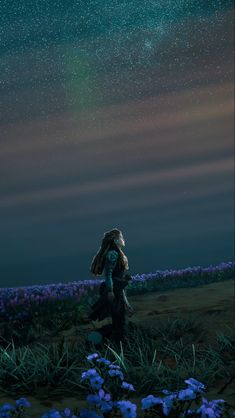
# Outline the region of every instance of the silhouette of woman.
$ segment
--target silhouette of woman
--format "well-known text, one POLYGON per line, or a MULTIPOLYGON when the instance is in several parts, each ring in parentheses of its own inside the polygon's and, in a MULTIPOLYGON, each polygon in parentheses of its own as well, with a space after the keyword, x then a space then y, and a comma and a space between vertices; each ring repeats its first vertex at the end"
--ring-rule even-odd
POLYGON ((133 313, 133 309, 127 299, 124 288, 126 287, 131 279, 131 276, 125 271, 129 270, 128 260, 121 248, 125 246, 125 242, 121 231, 115 228, 105 233, 100 249, 93 258, 90 269, 91 273, 96 276, 101 275, 104 269, 105 281, 101 283, 99 291, 100 295, 99 299, 91 307, 91 311, 87 317, 91 320, 98 320, 100 321, 107 317, 112 317, 111 338, 118 342, 124 337, 126 329, 125 312, 128 311, 131 316, 133 313))

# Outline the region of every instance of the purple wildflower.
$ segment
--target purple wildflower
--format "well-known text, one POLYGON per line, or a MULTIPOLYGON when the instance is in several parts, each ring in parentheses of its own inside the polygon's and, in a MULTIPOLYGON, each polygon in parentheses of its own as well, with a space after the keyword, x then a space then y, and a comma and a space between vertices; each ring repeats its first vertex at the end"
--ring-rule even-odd
POLYGON ((80 412, 79 418, 103 418, 99 415, 96 415, 98 414, 94 411, 90 410, 82 409, 80 412))
POLYGON ((119 376, 123 381, 124 378, 123 373, 119 370, 112 369, 114 370, 109 370, 108 373, 111 377, 115 376, 119 376))
POLYGON ((135 391, 135 390, 132 384, 126 383, 128 382, 123 381, 121 387, 125 389, 132 390, 130 391, 135 391))
POLYGON ((113 369, 120 369, 120 367, 121 366, 112 364, 108 366, 110 367, 108 368, 113 369))
POLYGON ((204 391, 205 387, 205 385, 197 380, 193 378, 188 378, 190 379, 184 380, 185 384, 186 382, 194 392, 200 392, 204 391))
POLYGON ((92 361, 94 359, 99 357, 100 356, 96 353, 92 353, 94 354, 91 354, 86 357, 88 361, 92 361))
POLYGON ((43 414, 41 418, 63 418, 59 411, 58 411, 54 409, 51 410, 47 413, 43 414))
POLYGON ((107 393, 105 394, 104 390, 102 389, 100 389, 98 393, 99 393, 100 400, 101 399, 106 401, 110 401, 111 397, 111 395, 107 393))
POLYGON ((1 408, 0 406, 0 412, 8 412, 15 409, 16 408, 12 405, 8 403, 4 404, 1 408))
POLYGON ((25 398, 18 398, 20 399, 16 400, 16 405, 18 406, 31 407, 31 405, 29 401, 25 398))
POLYGON ((71 411, 69 408, 65 408, 63 412, 64 416, 66 417, 70 417, 71 411))
POLYGON ((87 371, 82 373, 81 381, 88 378, 88 379, 92 377, 99 376, 99 375, 96 369, 92 368, 94 369, 90 369, 87 371))
POLYGON ((164 415, 168 415, 171 410, 173 403, 174 399, 178 396, 174 393, 173 394, 166 396, 163 400, 163 411, 164 415))
POLYGON ((183 401, 186 400, 191 400, 196 398, 196 394, 195 393, 191 388, 186 388, 188 389, 180 390, 180 391, 178 395, 178 399, 183 401))
POLYGON ((100 376, 98 375, 90 378, 90 382, 92 389, 96 389, 94 390, 100 389, 104 381, 104 379, 100 376))
POLYGON ((163 404, 163 400, 159 397, 154 397, 154 396, 150 394, 145 399, 144 397, 141 401, 142 406, 142 410, 150 408, 155 405, 158 404, 163 404))
POLYGON ((162 392, 163 393, 167 395, 172 394, 172 392, 166 389, 163 389, 162 392))
POLYGON ((87 402, 91 404, 94 404, 95 405, 99 403, 100 399, 100 397, 96 394, 88 394, 86 398, 87 402))
POLYGON ((95 405, 100 408, 102 412, 109 412, 111 409, 112 411, 113 403, 110 399, 112 399, 111 398, 110 394, 105 394, 104 390, 100 388, 98 396, 97 394, 93 395, 93 394, 87 396, 87 401, 90 403, 95 405))
POLYGON ((101 359, 97 359, 96 362, 99 363, 107 365, 110 365, 111 362, 108 360, 104 358, 99 358, 101 359))
POLYGON ((117 402, 117 406, 121 411, 125 418, 136 418, 136 405, 128 401, 122 400, 124 401, 121 401, 117 402))
POLYGON ((200 413, 201 413, 201 418, 205 418, 209 417, 212 418, 216 418, 221 417, 222 411, 223 406, 219 404, 222 402, 224 402, 224 400, 213 400, 209 402, 206 398, 202 397, 202 403, 203 403, 200 408, 198 408, 197 412, 200 413))

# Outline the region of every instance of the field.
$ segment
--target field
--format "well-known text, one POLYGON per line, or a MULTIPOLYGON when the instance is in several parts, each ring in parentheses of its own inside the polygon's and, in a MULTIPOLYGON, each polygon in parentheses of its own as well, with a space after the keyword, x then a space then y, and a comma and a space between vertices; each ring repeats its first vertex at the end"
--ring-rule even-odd
MULTIPOLYGON (((186 377, 191 377, 192 366, 194 361, 193 371, 198 372, 197 379, 206 385, 206 398, 210 400, 222 398, 235 407, 235 386, 234 335, 233 331, 234 323, 234 280, 230 280, 202 285, 198 287, 182 288, 165 291, 157 291, 140 295, 129 296, 128 299, 134 309, 134 315, 127 319, 129 323, 129 335, 131 343, 123 345, 124 357, 126 356, 129 372, 126 381, 132 383, 136 389, 135 378, 138 382, 140 365, 133 362, 139 359, 130 356, 130 346, 133 345, 132 334, 137 332, 141 340, 141 335, 145 335, 144 342, 148 345, 148 335, 153 357, 154 347, 157 351, 156 361, 162 360, 164 367, 162 371, 169 377, 164 381, 162 389, 169 389, 165 382, 171 382, 170 372, 175 369, 176 373, 172 378, 172 388, 176 381, 177 369, 182 366, 181 357, 182 352, 186 363, 184 373, 189 373, 186 377), (206 367, 200 365, 203 349, 208 357, 208 368, 212 372, 207 376, 206 367), (203 375, 207 378, 207 382, 201 378, 203 375), (211 376, 213 370, 216 376, 211 376), (133 364, 129 364, 130 357, 133 364), (196 351, 193 355, 193 346, 196 351)), ((25 396, 32 404, 30 412, 34 418, 38 418, 52 407, 60 409, 67 407, 73 408, 87 407, 83 390, 78 389, 70 395, 62 393, 49 386, 38 385, 35 393, 31 394, 24 390, 19 396, 25 396)), ((55 335, 42 335, 37 343, 46 344, 59 343, 63 339, 69 346, 77 343, 84 347, 84 356, 94 352, 87 346, 86 339, 88 332, 110 322, 109 318, 101 322, 96 322, 86 325, 77 324, 61 331, 55 335)), ((142 396, 138 393, 128 398, 137 405, 138 410, 140 411, 140 399, 149 394, 154 394, 154 390, 146 384, 142 391, 142 396)), ((18 397, 8 395, 1 389, 0 394, 0 405, 6 402, 13 402, 18 397)), ((139 344, 144 355, 143 337, 139 344)), ((27 345, 33 349, 36 343, 27 345)), ((100 354, 105 355, 106 346, 100 354)), ((138 417, 143 416, 139 411, 138 417)))

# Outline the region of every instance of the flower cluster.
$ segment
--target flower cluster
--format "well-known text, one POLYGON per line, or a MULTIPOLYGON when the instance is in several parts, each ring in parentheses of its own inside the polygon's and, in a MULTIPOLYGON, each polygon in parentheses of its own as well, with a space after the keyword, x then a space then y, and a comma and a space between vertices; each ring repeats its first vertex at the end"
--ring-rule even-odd
MULTIPOLYGON (((58 301, 73 301, 81 303, 82 299, 93 293, 100 285, 100 279, 87 279, 64 283, 8 288, 0 288, 0 319, 11 320, 17 319, 22 320, 30 316, 30 312, 37 307, 58 301)), ((142 274, 138 274, 134 276, 130 276, 132 280, 129 290, 130 295, 143 291, 143 289, 151 291, 159 286, 160 282, 164 282, 169 279, 171 283, 167 284, 168 288, 175 278, 179 283, 179 288, 181 279, 193 280, 193 282, 202 278, 206 279, 211 278, 215 281, 228 279, 234 277, 235 266, 235 262, 222 262, 215 266, 211 266, 205 268, 200 266, 195 266, 177 270, 158 270, 153 273, 142 274)))
POLYGON ((100 372, 104 371, 106 374, 106 386, 112 394, 112 400, 110 394, 105 392, 105 390, 101 387, 104 383, 104 378, 99 373, 96 368, 92 368, 82 374, 81 381, 89 380, 89 387, 99 392, 95 394, 89 394, 86 399, 89 404, 96 406, 102 413, 120 410, 120 411, 124 417, 136 417, 136 405, 131 403, 130 401, 120 400, 118 402, 118 396, 123 395, 128 391, 135 391, 133 385, 125 381, 120 366, 113 364, 108 360, 104 358, 98 358, 98 353, 94 353, 86 357, 88 361, 93 363, 94 361, 97 368, 101 367, 100 372), (118 385, 118 391, 116 390, 118 385))
POLYGON ((21 397, 23 398, 20 398, 15 401, 15 405, 12 405, 8 403, 6 403, 2 406, 0 408, 0 418, 11 418, 12 416, 19 417, 17 416, 22 416, 22 411, 23 413, 25 406, 26 408, 31 407, 31 406, 30 402, 25 398, 21 397))
MULTIPOLYGON (((96 409, 83 409, 79 411, 79 415, 75 415, 71 409, 66 408, 61 413, 55 409, 43 414, 41 418, 92 418, 115 417, 118 412, 122 418, 137 418, 137 406, 128 400, 119 398, 126 398, 130 391, 135 391, 133 385, 125 381, 123 374, 119 365, 112 364, 109 360, 99 357, 97 353, 93 353, 86 357, 88 362, 92 363, 93 367, 82 373, 81 382, 87 382, 89 388, 96 392, 88 394, 86 399, 89 405, 96 409)), ((190 378, 185 381, 187 388, 174 392, 164 389, 161 392, 166 396, 160 397, 156 397, 151 394, 141 400, 142 411, 147 411, 154 416, 163 417, 167 416, 184 418, 185 417, 218 418, 222 417, 225 410, 225 401, 221 399, 208 401, 204 396, 205 385, 194 378, 190 378), (192 410, 189 407, 194 400, 198 406, 192 410), (199 400, 203 401, 199 407, 199 400)), ((16 401, 16 405, 4 404, 0 409, 0 418, 25 417, 24 412, 24 407, 30 407, 31 405, 26 398, 21 398, 16 401)), ((235 416, 235 411, 233 411, 233 416, 235 416)))
MULTIPOLYGON (((150 395, 141 400, 142 410, 154 411, 158 412, 158 416, 169 416, 170 412, 174 412, 174 416, 186 417, 191 415, 196 416, 216 418, 221 417, 223 413, 223 405, 225 401, 221 399, 208 402, 204 396, 205 385, 194 378, 190 378, 184 381, 188 387, 177 392, 171 392, 166 389, 162 390, 164 397, 157 397, 150 395), (195 399, 199 405, 199 398, 202 398, 202 406, 190 410, 189 406, 195 399), (185 408, 186 401, 191 402, 185 408)), ((94 405, 102 412, 119 410, 124 418, 136 418, 136 405, 126 400, 111 399, 111 395, 105 392, 101 387, 104 383, 104 379, 99 373, 96 368, 92 368, 82 374, 82 380, 89 379, 90 387, 94 390, 98 390, 97 394, 87 396, 87 400, 90 404, 94 405)), ((121 382, 119 388, 134 391, 133 385, 124 381, 123 373, 118 365, 113 365, 107 360, 103 358, 98 359, 99 355, 95 353, 87 356, 88 361, 98 364, 107 366, 105 375, 118 378, 117 383, 121 382)), ((116 392, 120 395, 125 395, 120 389, 116 392)))

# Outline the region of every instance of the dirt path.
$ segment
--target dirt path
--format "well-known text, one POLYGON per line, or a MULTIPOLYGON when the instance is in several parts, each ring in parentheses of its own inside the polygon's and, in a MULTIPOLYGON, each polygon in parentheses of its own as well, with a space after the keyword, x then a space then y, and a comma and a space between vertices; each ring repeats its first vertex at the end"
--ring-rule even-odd
MULTIPOLYGON (((170 317, 187 317, 191 314, 196 314, 204 323, 208 330, 208 335, 215 336, 215 331, 227 331, 227 325, 232 328, 235 323, 234 288, 234 280, 227 280, 227 281, 205 285, 193 288, 185 288, 168 291, 155 292, 150 294, 137 295, 127 297, 134 310, 134 314, 131 318, 131 321, 137 324, 146 324, 156 326, 158 321, 170 317)), ((82 326, 85 329, 90 330, 98 328, 107 323, 111 323, 111 319, 105 319, 101 322, 96 321, 91 324, 82 326)))
POLYGON ((225 330, 225 325, 233 326, 235 321, 234 300, 234 280, 227 280, 227 281, 205 285, 198 288, 186 288, 163 292, 157 292, 147 295, 133 296, 129 298, 130 302, 134 308, 137 314, 132 318, 136 323, 145 321, 157 323, 157 319, 173 316, 185 317, 192 313, 197 314, 199 318, 203 318, 203 321, 207 321, 209 327, 214 332, 211 325, 216 324, 216 329, 225 330))

